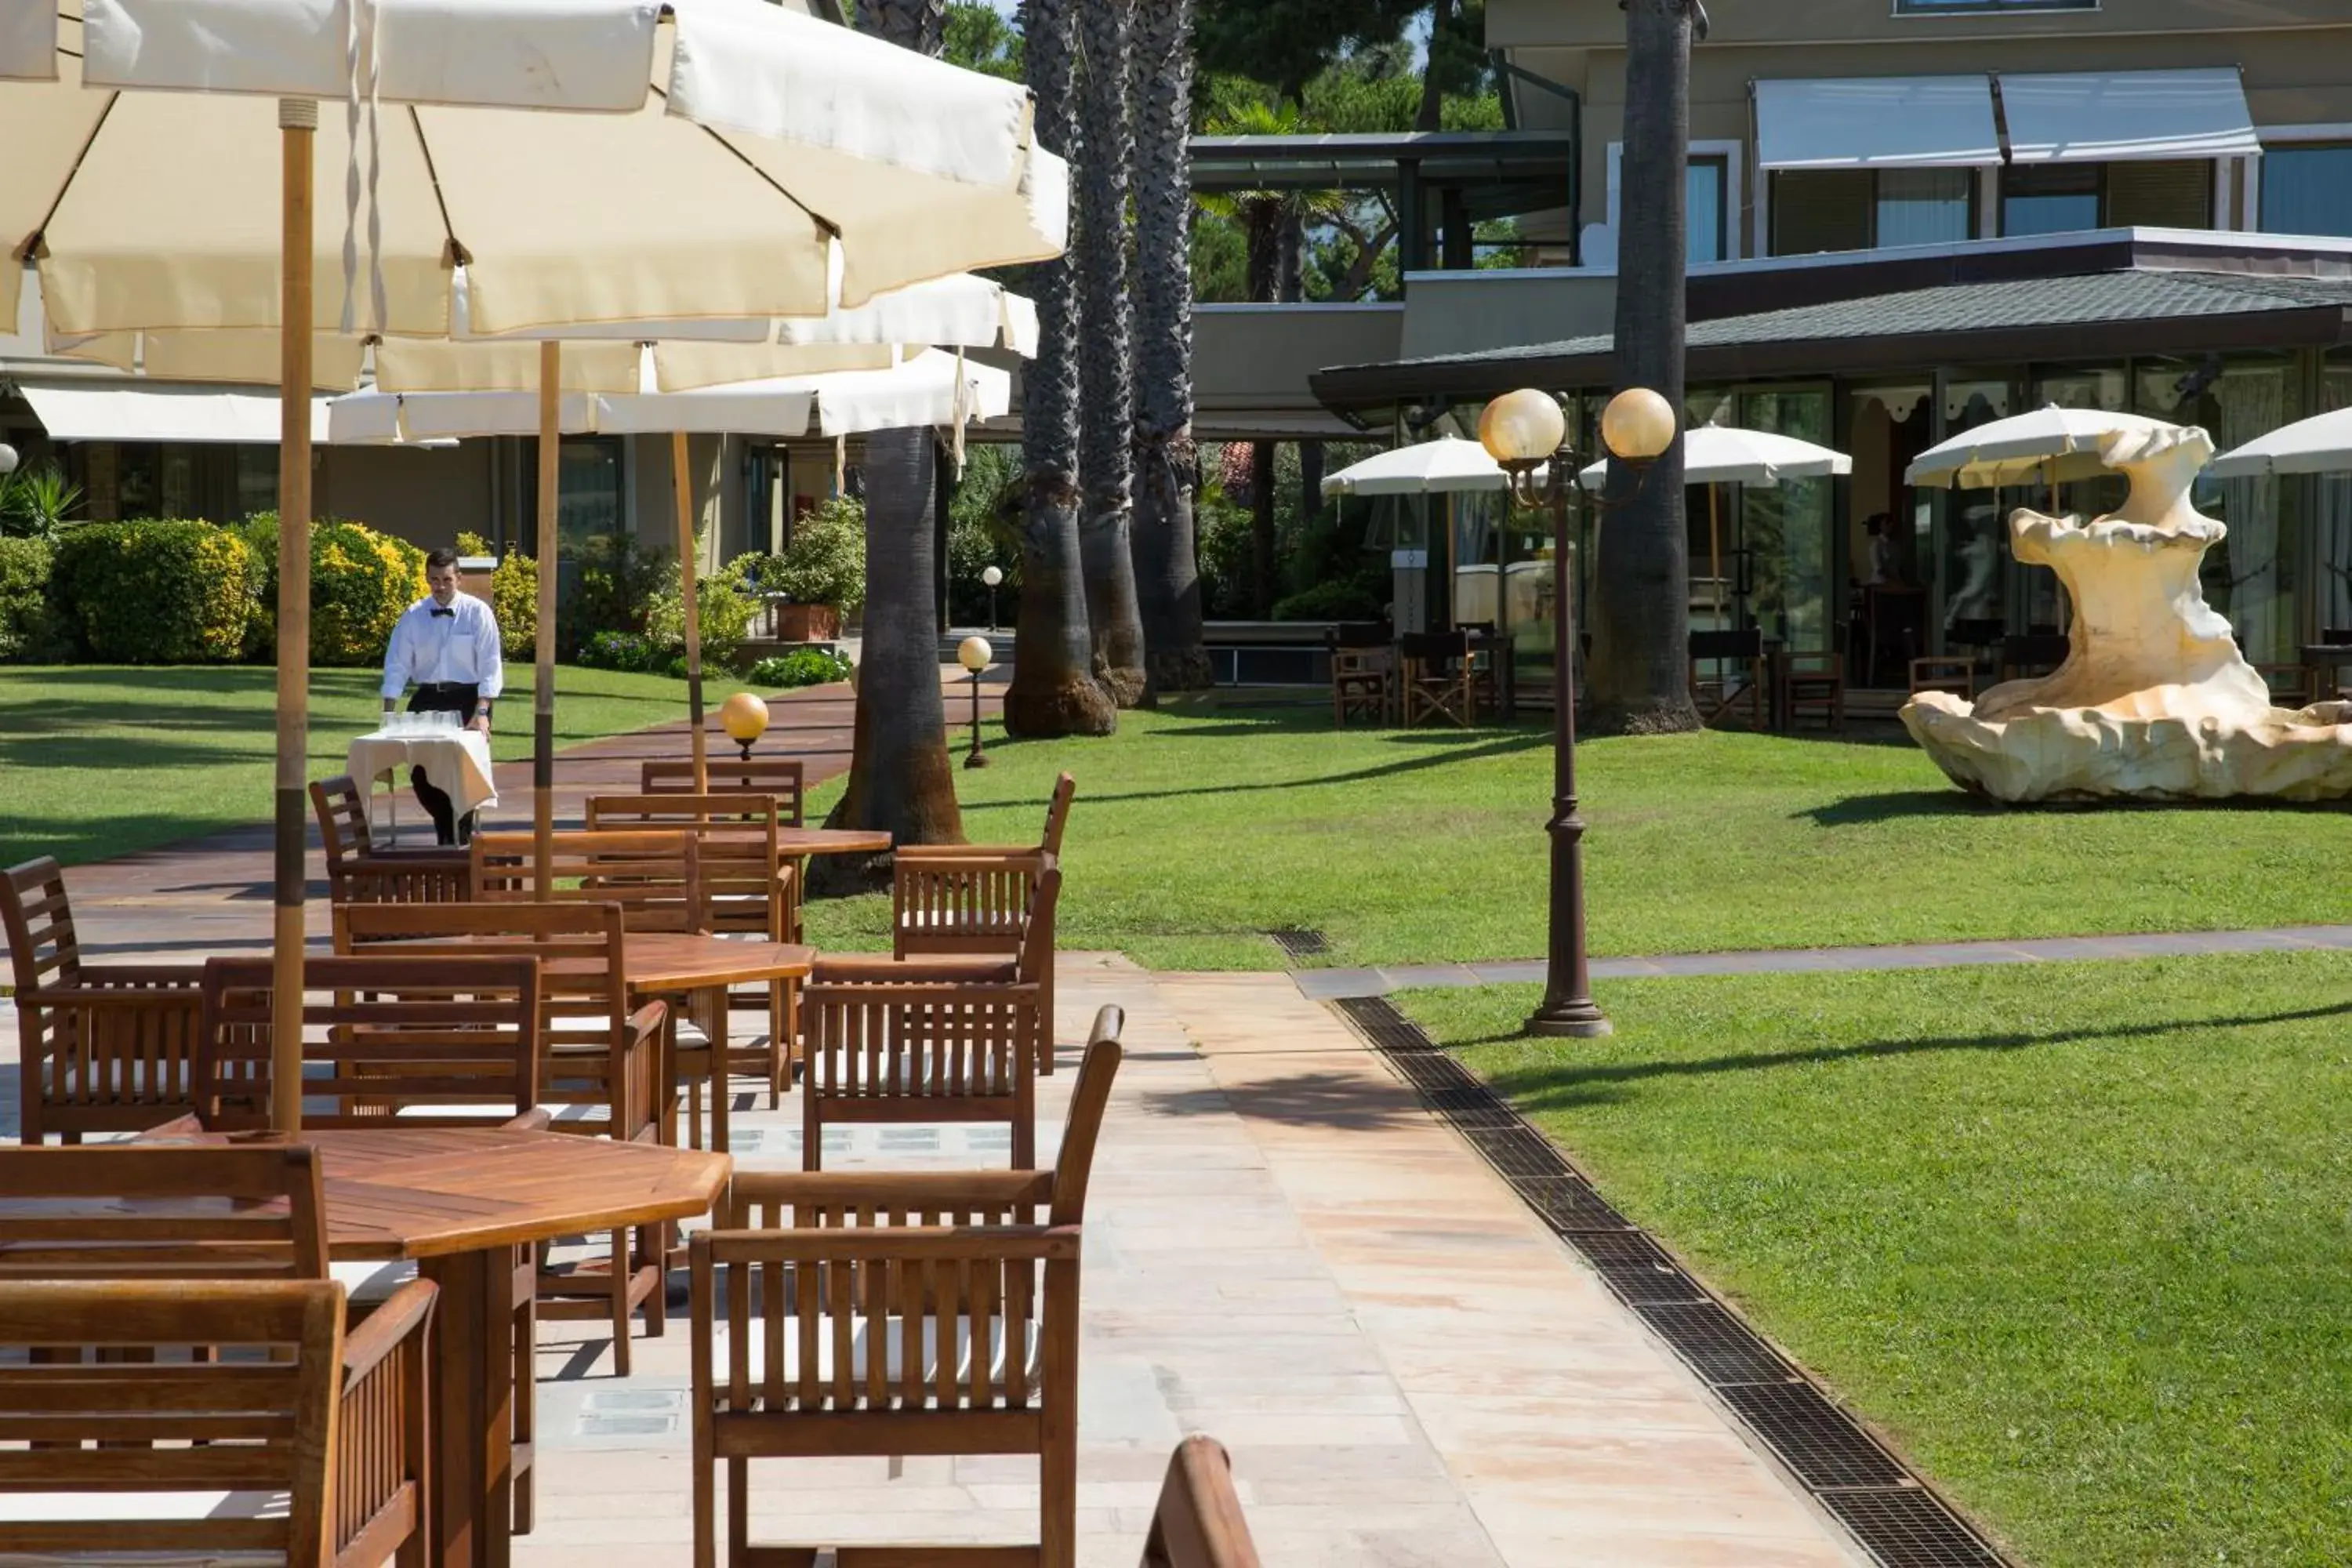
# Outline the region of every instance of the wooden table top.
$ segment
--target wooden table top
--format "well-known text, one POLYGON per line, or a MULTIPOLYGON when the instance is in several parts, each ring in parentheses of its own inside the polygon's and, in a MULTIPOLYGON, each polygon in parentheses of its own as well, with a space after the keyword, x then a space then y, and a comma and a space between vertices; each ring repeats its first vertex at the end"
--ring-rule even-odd
POLYGON ((891 835, 886 830, 846 829, 784 826, 778 829, 779 847, 783 854, 799 856, 826 854, 884 853, 894 847, 891 835))
MULTIPOLYGON (((806 978, 814 967, 816 950, 807 945, 739 939, 702 933, 631 931, 625 937, 626 982, 633 990, 659 993, 806 978)), ((412 945, 442 949, 479 944, 511 952, 520 944, 517 937, 455 934, 367 944, 366 952, 391 956, 412 945)), ((559 976, 586 973, 592 961, 601 973, 602 962, 571 958, 541 959, 542 973, 559 976)))
MULTIPOLYGON (((382 1130, 315 1130, 298 1139, 317 1148, 322 1160, 330 1250, 338 1260, 414 1259, 552 1239, 569 1235, 694 1217, 707 1213, 731 1174, 731 1159, 725 1154, 561 1133, 490 1128, 388 1128, 382 1130)), ((195 1143, 231 1142, 233 1134, 160 1135, 154 1142, 195 1143)), ((240 1142, 273 1140, 279 1134, 233 1135, 240 1142)))

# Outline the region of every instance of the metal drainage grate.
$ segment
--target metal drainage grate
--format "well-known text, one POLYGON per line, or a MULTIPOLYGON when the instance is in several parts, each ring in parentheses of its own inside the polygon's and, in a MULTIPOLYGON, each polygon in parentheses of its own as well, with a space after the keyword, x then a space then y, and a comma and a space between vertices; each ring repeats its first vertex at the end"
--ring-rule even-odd
POLYGON ((1610 1205, 1554 1145, 1384 997, 1335 998, 1329 1005, 1465 1137, 1509 1184, 1715 1392, 1885 1568, 2006 1568, 2006 1562, 1970 1526, 1685 1270, 1653 1239, 1610 1205))
POLYGON ((1329 952, 1326 936, 1320 931, 1306 928, 1276 928, 1265 932, 1283 951, 1286 956, 1292 959, 1321 955, 1329 952))
POLYGON ((1833 1489, 1821 1493, 1822 1502, 1892 1568, 2001 1568, 2002 1558, 1928 1490, 1916 1486, 1899 1488, 1833 1489))

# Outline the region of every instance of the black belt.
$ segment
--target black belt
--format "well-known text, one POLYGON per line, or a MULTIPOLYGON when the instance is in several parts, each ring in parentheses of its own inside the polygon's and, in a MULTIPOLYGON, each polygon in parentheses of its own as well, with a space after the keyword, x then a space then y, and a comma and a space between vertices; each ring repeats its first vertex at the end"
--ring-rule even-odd
POLYGON ((478 683, 447 682, 418 682, 415 689, 421 693, 456 692, 478 689, 478 683))

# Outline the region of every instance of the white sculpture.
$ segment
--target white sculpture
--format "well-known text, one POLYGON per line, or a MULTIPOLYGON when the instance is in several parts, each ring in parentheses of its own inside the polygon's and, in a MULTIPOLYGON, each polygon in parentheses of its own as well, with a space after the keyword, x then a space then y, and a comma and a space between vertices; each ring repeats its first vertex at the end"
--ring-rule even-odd
POLYGON ((2130 494, 2118 512, 2085 524, 2019 508, 2010 520, 2014 558, 2054 569, 2074 605, 2068 657, 2051 676, 1995 685, 1972 704, 1948 692, 1920 692, 1900 712, 1906 729, 1945 772, 1965 788, 2009 802, 2096 797, 2196 798, 2264 795, 2307 802, 2352 795, 2352 703, 2323 702, 2294 711, 2273 707, 2264 679, 2243 659, 2226 620, 2205 604, 2198 574, 2205 552, 2226 535, 2224 525, 2194 510, 2189 488, 2214 449, 2206 431, 2189 426, 2116 432, 2100 444, 2101 461, 2130 477, 2130 494))

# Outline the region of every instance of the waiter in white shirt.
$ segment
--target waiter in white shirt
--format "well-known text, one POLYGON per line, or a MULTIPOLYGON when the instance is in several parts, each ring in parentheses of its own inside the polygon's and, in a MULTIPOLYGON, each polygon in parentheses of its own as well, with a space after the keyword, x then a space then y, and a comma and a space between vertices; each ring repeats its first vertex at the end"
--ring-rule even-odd
MULTIPOLYGON (((409 710, 459 712, 466 728, 488 734, 493 703, 502 689, 500 634, 488 604, 457 591, 457 552, 440 547, 425 558, 428 595, 405 611, 393 630, 385 658, 382 692, 384 711, 391 712, 404 689, 414 684, 409 710)), ((448 795, 430 784, 423 768, 415 768, 410 782, 418 799, 434 822, 440 844, 460 844, 470 840, 476 814, 457 818, 448 795)))

